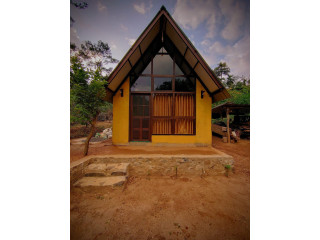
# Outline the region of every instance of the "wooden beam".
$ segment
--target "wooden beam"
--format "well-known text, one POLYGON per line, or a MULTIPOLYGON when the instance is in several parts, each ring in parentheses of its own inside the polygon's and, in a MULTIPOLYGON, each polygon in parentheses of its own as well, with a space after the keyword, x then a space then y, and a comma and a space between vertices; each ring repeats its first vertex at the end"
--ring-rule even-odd
POLYGON ((229 124, 230 122, 229 109, 228 107, 226 112, 227 116, 227 133, 228 143, 230 143, 230 129, 229 124))
POLYGON ((200 62, 198 61, 197 61, 192 70, 194 71, 194 70, 198 64, 200 62))
POLYGON ((138 47, 141 55, 140 58, 141 59, 143 64, 145 65, 145 63, 142 56, 143 56, 142 51, 140 45, 138 47))
POLYGON ((114 91, 113 91, 107 87, 106 86, 106 91, 108 91, 112 93, 113 95, 114 93, 114 91))
POLYGON ((185 58, 186 53, 188 49, 188 48, 187 46, 183 56, 185 58))
POLYGON ((129 64, 130 64, 132 70, 133 65, 131 63, 130 59, 128 59, 129 64))
POLYGON ((142 57, 142 51, 140 45, 138 46, 141 56, 139 57, 142 57))
POLYGON ((223 92, 223 88, 220 88, 212 92, 212 96, 216 94, 221 92, 222 90, 223 92))

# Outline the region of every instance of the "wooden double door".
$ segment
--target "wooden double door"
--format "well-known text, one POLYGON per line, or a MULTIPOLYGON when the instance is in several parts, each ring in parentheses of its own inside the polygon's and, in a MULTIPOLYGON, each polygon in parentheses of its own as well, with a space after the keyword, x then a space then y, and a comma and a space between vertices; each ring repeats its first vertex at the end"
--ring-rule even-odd
POLYGON ((151 141, 151 116, 150 118, 151 112, 151 104, 150 102, 151 98, 151 94, 143 94, 131 93, 130 100, 130 141, 151 141))

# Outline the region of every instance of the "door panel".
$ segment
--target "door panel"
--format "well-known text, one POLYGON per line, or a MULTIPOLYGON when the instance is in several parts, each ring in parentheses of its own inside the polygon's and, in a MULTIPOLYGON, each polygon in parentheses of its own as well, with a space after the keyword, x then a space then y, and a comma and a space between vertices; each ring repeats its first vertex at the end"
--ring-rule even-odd
POLYGON ((132 93, 131 96, 131 112, 130 117, 131 115, 130 124, 130 140, 133 141, 151 141, 150 126, 150 94, 136 94, 132 93))

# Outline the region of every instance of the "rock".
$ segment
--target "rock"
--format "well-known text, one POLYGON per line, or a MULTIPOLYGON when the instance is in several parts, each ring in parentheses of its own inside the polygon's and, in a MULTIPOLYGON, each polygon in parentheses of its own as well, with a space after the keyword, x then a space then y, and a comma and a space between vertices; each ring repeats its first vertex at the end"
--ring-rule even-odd
POLYGON ((101 137, 103 138, 107 138, 107 137, 106 133, 102 132, 104 133, 101 133, 101 137))

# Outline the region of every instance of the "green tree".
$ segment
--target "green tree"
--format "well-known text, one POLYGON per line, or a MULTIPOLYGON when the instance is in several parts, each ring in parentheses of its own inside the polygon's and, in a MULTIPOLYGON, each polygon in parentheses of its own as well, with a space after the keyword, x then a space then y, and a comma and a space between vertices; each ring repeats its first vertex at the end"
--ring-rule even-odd
POLYGON ((230 72, 230 68, 227 64, 226 62, 220 62, 217 67, 213 70, 214 72, 222 83, 225 85, 226 85, 226 78, 225 80, 224 76, 228 76, 230 72))
MULTIPOLYGON (((70 4, 75 7, 80 9, 84 9, 88 7, 88 3, 84 2, 76 2, 72 0, 70 0, 70 4)), ((70 25, 72 26, 75 21, 70 15, 70 25)))
POLYGON ((90 125, 90 132, 85 142, 84 155, 87 155, 88 151, 89 145, 90 140, 94 134, 97 118, 100 112, 105 106, 105 99, 104 101, 106 95, 105 86, 107 83, 106 78, 102 76, 101 71, 99 68, 95 71, 88 72, 84 68, 78 57, 75 56, 71 58, 70 87, 71 85, 70 94, 71 97, 70 102, 70 108, 71 112, 70 116, 71 123, 76 123, 90 125), (91 78, 91 81, 88 80, 91 78))
POLYGON ((246 85, 242 83, 244 82, 238 81, 233 87, 228 89, 228 91, 231 96, 229 99, 227 99, 217 102, 212 105, 212 107, 222 104, 226 102, 231 102, 237 104, 250 104, 250 85, 246 85))
POLYGON ((238 104, 250 104, 250 86, 244 85, 240 88, 237 88, 229 90, 229 92, 231 96, 231 102, 238 104))
POLYGON ((85 125, 90 125, 90 132, 85 142, 84 155, 88 154, 89 143, 94 133, 97 119, 100 112, 105 110, 106 106, 105 98, 106 94, 105 88, 107 85, 108 74, 111 72, 112 68, 107 68, 108 63, 117 63, 118 61, 112 57, 110 49, 107 43, 100 41, 96 44, 92 44, 90 41, 86 41, 79 49, 75 44, 71 44, 70 89, 70 124, 77 123, 85 125))
POLYGON ((94 71, 98 69, 99 68, 100 69, 103 76, 105 76, 111 73, 112 69, 112 68, 107 66, 109 66, 109 64, 118 63, 119 61, 118 60, 113 58, 111 52, 111 50, 108 44, 100 40, 98 43, 93 43, 90 41, 86 41, 78 47, 73 43, 71 43, 70 48, 71 52, 71 56, 77 56, 84 66, 84 68, 88 71, 94 71))
POLYGON ((250 79, 243 76, 242 77, 234 75, 231 74, 231 71, 226 62, 220 62, 216 68, 215 67, 214 71, 217 76, 228 90, 231 96, 229 99, 227 99, 217 102, 212 105, 212 107, 222 104, 226 102, 230 102, 238 104, 250 104, 250 79), (226 79, 224 78, 227 77, 226 79))
POLYGON ((228 87, 228 88, 232 88, 234 85, 236 81, 236 77, 233 75, 229 74, 227 77, 226 84, 228 87))

